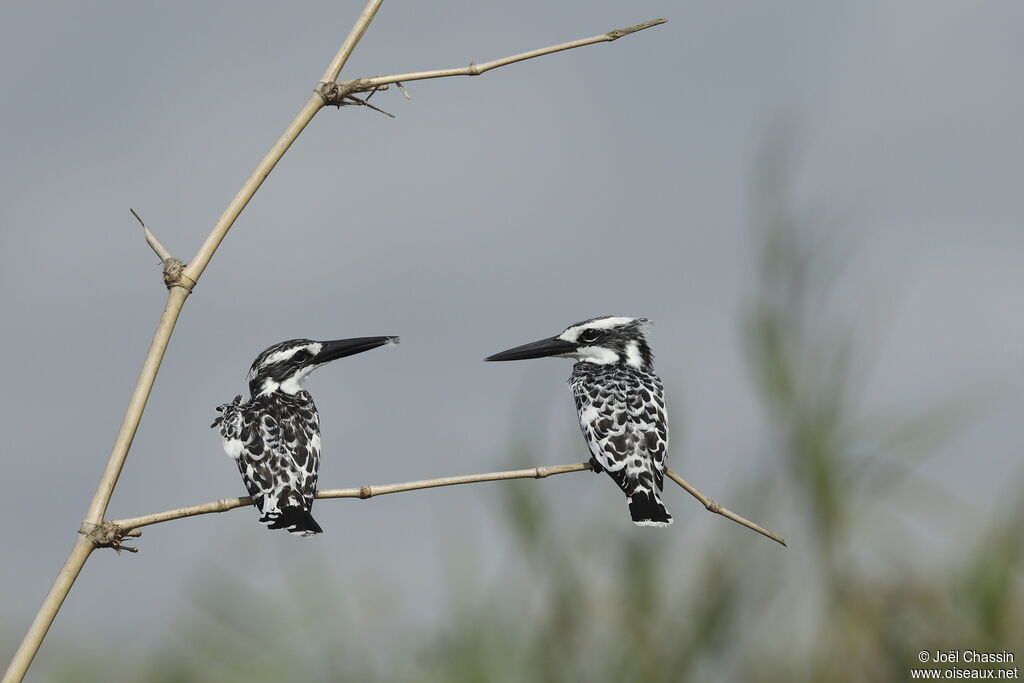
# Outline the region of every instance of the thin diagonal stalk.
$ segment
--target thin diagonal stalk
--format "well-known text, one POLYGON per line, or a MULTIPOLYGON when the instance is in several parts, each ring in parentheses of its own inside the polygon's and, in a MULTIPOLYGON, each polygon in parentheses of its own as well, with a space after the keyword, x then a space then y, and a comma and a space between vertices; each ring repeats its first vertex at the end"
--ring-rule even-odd
POLYGON ((175 285, 169 288, 168 298, 134 389, 108 461, 83 522, 83 532, 87 534, 91 527, 101 523, 134 437, 150 394, 169 340, 186 299, 191 289, 182 285, 175 285))
POLYGON ((343 82, 354 84, 361 90, 394 83, 445 77, 469 75, 479 75, 493 69, 510 64, 562 51, 602 42, 611 42, 626 35, 668 22, 666 18, 659 18, 626 28, 613 30, 603 34, 530 51, 479 64, 473 63, 467 66, 448 69, 414 72, 395 75, 385 75, 369 78, 364 78, 343 82))
MULTIPOLYGON (((530 478, 544 478, 554 475, 586 470, 590 468, 589 462, 480 474, 462 475, 383 485, 373 485, 351 488, 319 490, 315 497, 319 499, 348 498, 366 499, 387 494, 464 484, 530 478)), ((223 512, 252 505, 251 497, 222 498, 203 504, 130 518, 112 521, 125 532, 141 527, 198 515, 223 512)))
POLYGON ((130 209, 131 213, 140 224, 144 231, 144 235, 147 242, 162 262, 172 258, 170 252, 163 246, 134 209, 130 209))
MULTIPOLYGON (((233 198, 190 263, 183 269, 177 260, 161 254, 147 229, 147 240, 164 262, 164 277, 169 289, 168 298, 107 462, 82 524, 75 544, 5 673, 2 683, 13 683, 22 680, 53 620, 92 550, 101 546, 117 547, 110 539, 118 540, 117 527, 103 519, 135 435, 171 335, 184 303, 235 221, 277 163, 313 117, 329 100, 331 89, 324 86, 333 83, 372 21, 383 0, 369 0, 343 43, 323 74, 320 85, 233 198)), ((447 73, 423 72, 407 75, 404 81, 484 71, 518 61, 598 42, 606 42, 666 21, 656 20, 592 38, 534 51, 447 73)), ((333 92, 342 96, 363 81, 358 80, 335 85, 333 92)), ((211 509, 180 516, 219 511, 211 509)))
POLYGON ((784 546, 788 546, 782 537, 739 515, 730 511, 704 495, 697 489, 672 470, 666 467, 665 474, 687 492, 701 503, 708 511, 725 517, 771 539, 784 546))
MULTIPOLYGON (((3 683, 14 683, 22 680, 57 613, 87 559, 96 545, 90 534, 101 524, 143 413, 173 329, 186 299, 233 223, 277 163, 312 118, 325 104, 321 95, 314 94, 265 156, 230 203, 193 259, 182 274, 178 282, 169 286, 168 298, 105 468, 82 524, 80 535, 4 675, 3 683)), ((325 73, 335 78, 364 33, 383 0, 370 0, 325 73)))
MULTIPOLYGON (((317 491, 316 499, 348 498, 367 499, 382 495, 457 485, 518 479, 538 479, 556 475, 591 470, 590 463, 575 463, 565 465, 545 466, 516 470, 435 478, 401 483, 326 490, 317 491)), ((134 529, 193 516, 223 512, 252 505, 251 497, 221 498, 208 503, 112 521, 119 533, 125 534, 134 529)), ((701 503, 707 510, 725 517, 765 536, 785 546, 785 541, 779 536, 715 503, 673 471, 666 468, 666 475, 701 503)))
POLYGON ((374 18, 384 0, 369 0, 333 59, 321 77, 321 82, 329 82, 336 81, 342 69, 374 18))
POLYGON ((89 537, 79 534, 63 566, 59 572, 12 660, 3 678, 3 683, 14 683, 22 680, 56 615, 89 556, 95 547, 89 537))

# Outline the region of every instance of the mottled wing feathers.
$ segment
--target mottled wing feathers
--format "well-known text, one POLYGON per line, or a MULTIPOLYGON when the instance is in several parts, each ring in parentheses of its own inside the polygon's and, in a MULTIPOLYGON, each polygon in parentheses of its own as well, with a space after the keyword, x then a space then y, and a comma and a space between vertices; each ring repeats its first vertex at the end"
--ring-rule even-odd
POLYGON ((595 470, 607 472, 628 498, 633 522, 642 525, 664 526, 673 520, 662 504, 659 493, 663 486, 668 434, 662 385, 659 378, 651 372, 618 366, 605 366, 587 363, 577 363, 569 380, 574 396, 582 430, 590 449, 595 470))
POLYGON ((629 405, 630 418, 644 441, 643 448, 650 459, 654 482, 660 492, 663 488, 668 440, 668 425, 665 410, 664 391, 659 377, 651 374, 638 390, 633 393, 629 405))
POLYGON ((243 404, 240 395, 231 403, 217 407, 221 414, 211 426, 220 427, 226 453, 235 459, 247 489, 261 515, 260 521, 274 529, 283 528, 297 534, 309 535, 323 531, 309 513, 316 493, 320 453, 319 416, 309 393, 301 391, 293 395, 279 393, 258 396, 243 404))

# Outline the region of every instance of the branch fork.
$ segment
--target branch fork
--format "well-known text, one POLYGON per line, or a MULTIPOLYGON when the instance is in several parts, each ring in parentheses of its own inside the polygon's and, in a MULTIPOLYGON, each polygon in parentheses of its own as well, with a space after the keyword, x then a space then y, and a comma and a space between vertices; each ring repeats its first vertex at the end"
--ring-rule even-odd
MULTIPOLYGON (((188 265, 172 256, 133 210, 133 214, 142 226, 147 242, 162 263, 164 282, 168 289, 167 300, 102 474, 85 515, 79 535, 3 676, 2 683, 20 683, 60 608, 92 551, 99 546, 135 552, 134 547, 122 545, 125 538, 141 535, 136 527, 188 516, 224 511, 252 503, 248 498, 223 499, 206 504, 128 520, 104 521, 108 505, 127 457, 175 325, 186 300, 236 220, 278 162, 320 109, 328 104, 365 106, 382 111, 353 94, 383 90, 393 82, 408 97, 400 82, 459 75, 477 75, 494 68, 564 50, 612 40, 666 22, 658 19, 593 37, 457 69, 423 72, 336 83, 338 76, 374 18, 384 0, 368 0, 349 33, 319 79, 319 85, 229 203, 188 265)), ((486 480, 475 476, 365 488, 369 495, 486 480)), ((558 473, 582 470, 585 466, 573 465, 494 474, 493 479, 543 477, 558 473)), ((320 497, 360 497, 363 488, 320 493, 320 497)))
POLYGON ((471 62, 465 67, 416 72, 394 75, 385 75, 368 78, 357 78, 337 83, 325 80, 318 85, 316 91, 323 99, 325 104, 338 107, 349 104, 355 104, 373 107, 364 100, 354 97, 354 93, 367 92, 373 93, 393 83, 397 85, 408 100, 409 96, 401 82, 456 76, 477 76, 496 68, 562 51, 602 42, 611 42, 623 37, 667 22, 665 18, 658 18, 628 27, 613 30, 603 34, 534 50, 482 63, 471 62))
POLYGON ((191 292, 196 283, 193 279, 184 274, 186 264, 171 255, 169 251, 163 246, 134 209, 130 208, 130 212, 142 226, 147 243, 161 261, 163 269, 163 278, 166 288, 181 287, 191 292))
POLYGON ((352 93, 367 90, 370 88, 359 90, 359 79, 339 83, 331 81, 324 81, 320 82, 314 92, 318 94, 323 100, 325 106, 334 106, 339 107, 346 103, 345 101, 352 93))
POLYGON ((122 541, 127 537, 140 537, 143 533, 138 529, 129 529, 111 521, 105 521, 99 525, 83 524, 79 533, 86 537, 96 548, 107 547, 115 550, 119 555, 123 551, 137 553, 139 549, 133 546, 122 545, 122 541))

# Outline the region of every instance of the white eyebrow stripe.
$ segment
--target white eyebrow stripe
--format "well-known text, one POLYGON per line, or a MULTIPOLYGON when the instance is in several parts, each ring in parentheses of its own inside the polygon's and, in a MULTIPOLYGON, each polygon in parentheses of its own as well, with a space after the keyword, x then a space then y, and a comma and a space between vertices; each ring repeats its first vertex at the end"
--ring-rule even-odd
POLYGON ((585 330, 591 329, 598 330, 603 330, 627 324, 637 320, 637 318, 625 317, 607 317, 591 321, 586 323, 573 326, 565 330, 558 338, 570 342, 577 342, 580 334, 585 330))
POLYGON ((582 329, 607 329, 632 322, 637 318, 625 317, 606 317, 586 323, 586 324, 579 327, 582 329))
POLYGON ((313 343, 282 350, 268 356, 260 366, 263 367, 275 363, 281 362, 290 358, 300 351, 306 350, 315 355, 321 350, 322 345, 315 342, 313 343))

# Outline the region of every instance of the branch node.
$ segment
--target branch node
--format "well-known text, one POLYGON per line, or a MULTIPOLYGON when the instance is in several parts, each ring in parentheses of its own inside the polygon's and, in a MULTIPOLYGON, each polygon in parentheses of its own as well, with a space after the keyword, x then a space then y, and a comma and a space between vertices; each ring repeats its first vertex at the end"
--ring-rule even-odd
POLYGON ((140 537, 142 532, 138 529, 127 529, 111 521, 105 521, 98 525, 84 523, 79 532, 88 538, 96 548, 107 547, 114 549, 119 555, 122 550, 137 554, 139 548, 121 544, 125 537, 140 537))
POLYGON ((360 83, 360 78, 339 83, 335 82, 320 82, 314 92, 321 96, 326 106, 335 106, 339 107, 345 104, 345 99, 352 93, 358 90, 360 83))
POLYGON ((131 213, 143 228, 147 243, 160 259, 162 264, 164 285, 168 288, 179 286, 191 292, 197 282, 184 274, 184 264, 179 260, 173 257, 167 249, 163 246, 134 209, 129 208, 131 213))
POLYGON ((715 501, 711 499, 707 499, 707 501, 705 505, 706 509, 715 514, 720 514, 723 508, 715 501))
POLYGON ((360 78, 339 83, 327 82, 321 82, 315 91, 324 101, 325 106, 332 106, 339 107, 353 105, 367 107, 392 118, 396 118, 391 114, 371 104, 367 101, 375 92, 386 89, 385 86, 366 83, 360 78), (370 92, 366 99, 360 99, 353 94, 361 92, 370 92))
MULTIPOLYGON (((179 283, 184 272, 185 264, 172 256, 164 259, 164 283, 169 288, 173 287, 179 283)), ((192 287, 184 287, 190 292, 192 287)))
POLYGON ((369 499, 374 495, 372 486, 367 485, 360 487, 358 497, 361 499, 369 499))

